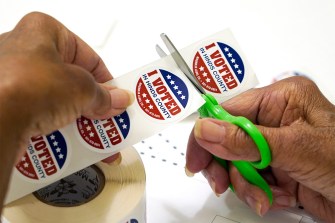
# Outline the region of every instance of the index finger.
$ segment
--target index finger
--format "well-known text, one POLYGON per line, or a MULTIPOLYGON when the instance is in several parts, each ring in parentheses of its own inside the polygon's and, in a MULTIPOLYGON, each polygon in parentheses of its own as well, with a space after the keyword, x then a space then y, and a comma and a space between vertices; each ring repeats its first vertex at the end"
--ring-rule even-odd
POLYGON ((255 124, 271 127, 279 126, 281 121, 282 115, 285 110, 287 103, 285 95, 285 85, 281 82, 276 82, 276 83, 262 88, 252 89, 242 93, 227 101, 222 104, 223 108, 227 110, 230 113, 235 116, 244 116, 255 124))
POLYGON ((106 82, 112 79, 112 76, 100 57, 91 47, 75 34, 68 29, 61 23, 52 17, 46 14, 38 12, 32 12, 23 17, 10 34, 13 38, 8 39, 14 43, 6 44, 15 50, 19 49, 22 51, 29 51, 33 50, 39 52, 41 57, 45 60, 48 59, 55 61, 78 65, 92 74, 97 82, 101 83, 106 82))
POLYGON ((68 30, 69 34, 67 42, 66 49, 60 49, 60 54, 65 56, 64 62, 74 64, 80 66, 88 71, 93 74, 94 77, 97 82, 102 83, 106 82, 112 79, 112 76, 108 70, 105 64, 99 55, 85 42, 79 37, 75 34, 68 30), (63 55, 66 54, 68 55, 63 55))

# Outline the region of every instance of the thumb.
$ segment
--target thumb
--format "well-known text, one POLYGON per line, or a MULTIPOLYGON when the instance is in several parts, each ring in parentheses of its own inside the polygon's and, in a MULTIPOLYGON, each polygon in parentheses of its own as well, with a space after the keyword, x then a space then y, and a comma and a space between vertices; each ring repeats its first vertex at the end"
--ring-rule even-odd
MULTIPOLYGON (((250 136, 241 128, 231 123, 219 120, 207 118, 197 120, 195 125, 194 130, 195 137, 199 145, 200 145, 214 155, 228 160, 238 160, 255 161, 259 161, 261 157, 258 149, 256 145, 250 136)), ((268 142, 270 146, 277 143, 278 134, 276 130, 274 129, 261 126, 256 126, 262 133, 268 142)))
MULTIPOLYGON (((257 125, 257 127, 266 139, 269 145, 272 157, 271 166, 285 171, 292 172, 302 171, 313 173, 315 169, 321 164, 319 163, 328 161, 327 156, 332 156, 329 151, 328 153, 323 150, 318 150, 318 148, 327 147, 319 140, 326 135, 328 130, 323 131, 318 133, 306 124, 299 123, 289 126, 284 126, 279 128, 267 127, 257 125)), ((258 148, 252 139, 244 130, 233 124, 219 120, 207 118, 197 120, 194 129, 195 138, 199 145, 215 156, 228 160, 234 160, 259 161, 261 157, 258 148)))

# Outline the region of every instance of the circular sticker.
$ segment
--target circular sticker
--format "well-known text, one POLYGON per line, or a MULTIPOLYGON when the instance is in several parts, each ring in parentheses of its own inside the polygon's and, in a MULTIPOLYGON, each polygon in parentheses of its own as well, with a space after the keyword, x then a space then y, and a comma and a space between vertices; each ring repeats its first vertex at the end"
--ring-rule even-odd
POLYGON ((69 176, 59 180, 33 193, 37 199, 45 203, 53 206, 64 207, 71 207, 80 205, 88 202, 95 198, 101 192, 104 187, 105 183, 105 179, 104 175, 100 169, 94 165, 92 165, 69 176))
POLYGON ((63 168, 64 169, 65 164, 68 159, 68 150, 66 141, 60 131, 56 131, 51 134, 43 136, 32 137, 29 142, 29 145, 24 155, 16 166, 16 168, 22 175, 28 179, 45 181, 46 179, 50 179, 51 177, 55 177, 61 174, 63 168))
POLYGON ((136 85, 136 98, 139 105, 144 112, 149 116, 155 119, 160 120, 170 120, 174 118, 179 116, 185 109, 188 103, 189 97, 189 93, 186 84, 179 77, 168 71, 161 69, 155 69, 148 73, 142 74, 136 85))
POLYGON ((223 94, 227 93, 232 90, 237 88, 242 82, 244 78, 245 74, 245 70, 243 62, 241 58, 237 52, 233 48, 226 44, 219 42, 214 42, 201 48, 197 51, 193 61, 193 71, 196 78, 203 88, 210 92, 218 94, 223 94))
POLYGON ((81 118, 77 119, 77 128, 82 139, 89 145, 94 148, 94 151, 99 151, 109 153, 113 151, 113 146, 117 145, 124 141, 127 137, 130 129, 130 121, 128 113, 126 111, 121 114, 117 116, 102 120, 91 120, 86 118, 82 116, 81 118))

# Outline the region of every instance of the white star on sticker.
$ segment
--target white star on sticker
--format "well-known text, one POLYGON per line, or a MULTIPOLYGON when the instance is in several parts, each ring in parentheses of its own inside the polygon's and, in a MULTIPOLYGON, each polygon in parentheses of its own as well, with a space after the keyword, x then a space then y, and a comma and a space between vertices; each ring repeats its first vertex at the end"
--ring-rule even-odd
POLYGON ((119 120, 120 123, 123 123, 124 121, 123 117, 122 119, 121 117, 119 120))
POLYGON ((176 84, 175 83, 175 81, 171 80, 170 83, 172 85, 176 84))
POLYGON ((62 154, 60 154, 58 155, 59 159, 63 159, 64 155, 62 154))
POLYGON ((179 88, 176 84, 173 88, 176 90, 179 88))
POLYGON ((236 69, 240 67, 238 66, 240 65, 236 64, 234 66, 236 69))
POLYGON ((172 104, 170 104, 169 107, 171 109, 175 108, 176 106, 174 103, 172 104))
POLYGON ((150 108, 148 109, 153 109, 153 106, 151 105, 147 106, 150 108))
POLYGON ((204 71, 204 67, 202 65, 199 69, 200 71, 204 71))
POLYGON ((57 153, 60 153, 61 152, 61 148, 58 147, 56 150, 57 153))
POLYGON ((151 102, 149 101, 151 100, 147 99, 144 101, 148 104, 151 102))
POLYGON ((54 137, 56 136, 52 135, 50 136, 51 140, 54 140, 56 138, 54 137))
POLYGON ((125 124, 123 124, 122 127, 123 129, 127 129, 127 125, 125 124))
POLYGON ((148 95, 145 93, 143 93, 142 96, 144 98, 148 95))
POLYGON ((24 155, 21 159, 21 161, 25 161, 26 159, 26 157, 24 155))
POLYGON ((243 72, 240 70, 238 70, 237 73, 240 74, 243 72))
POLYGON ((225 79, 227 80, 225 81, 229 82, 233 81, 233 78, 231 77, 229 77, 225 79))
POLYGON ((232 53, 228 53, 228 55, 227 53, 228 57, 232 57, 232 53))
POLYGON ((182 94, 182 91, 180 89, 177 93, 178 95, 182 94))
POLYGON ((54 146, 58 146, 58 142, 56 141, 54 141, 53 144, 54 146))
POLYGON ((88 120, 84 119, 86 120, 83 121, 85 126, 86 125, 88 124, 88 120))
POLYGON ((114 131, 110 134, 112 138, 116 137, 117 135, 115 131, 114 131))
POLYGON ((91 129, 90 125, 89 127, 88 125, 86 128, 87 131, 90 131, 91 129))
POLYGON ((90 132, 89 135, 91 138, 94 137, 94 133, 92 132, 90 132))
POLYGON ((29 164, 26 162, 23 164, 25 168, 28 168, 29 164))
POLYGON ((165 76, 168 78, 166 79, 171 79, 171 76, 169 75, 165 76))
POLYGON ((51 162, 48 162, 46 165, 46 169, 50 168, 52 166, 51 162))
POLYGON ((228 46, 227 48, 226 46, 224 49, 225 52, 228 52, 229 50, 228 46))
POLYGON ((183 100, 186 98, 183 94, 181 97, 182 101, 183 100))
POLYGON ((210 82, 210 78, 207 78, 206 81, 208 84, 210 82))
POLYGON ((205 72, 201 75, 203 75, 203 77, 207 77, 207 73, 205 72))
POLYGON ((235 59, 234 58, 230 60, 232 61, 230 62, 235 63, 235 59))

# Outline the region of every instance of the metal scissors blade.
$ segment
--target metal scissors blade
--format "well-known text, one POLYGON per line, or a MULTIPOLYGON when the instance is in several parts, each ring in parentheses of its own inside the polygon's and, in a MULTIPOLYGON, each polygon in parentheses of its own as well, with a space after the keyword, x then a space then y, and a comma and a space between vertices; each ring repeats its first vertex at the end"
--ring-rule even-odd
MULTIPOLYGON (((170 53, 175 62, 180 69, 186 76, 191 82, 196 89, 197 89, 200 94, 206 94, 206 93, 195 78, 192 71, 191 70, 183 58, 180 53, 171 41, 168 36, 164 33, 163 33, 160 35, 162 39, 170 53)), ((157 51, 157 46, 156 49, 157 51)))
POLYGON ((161 58, 163 58, 167 56, 167 55, 161 47, 157 44, 156 43, 155 49, 156 47, 156 51, 161 58))

